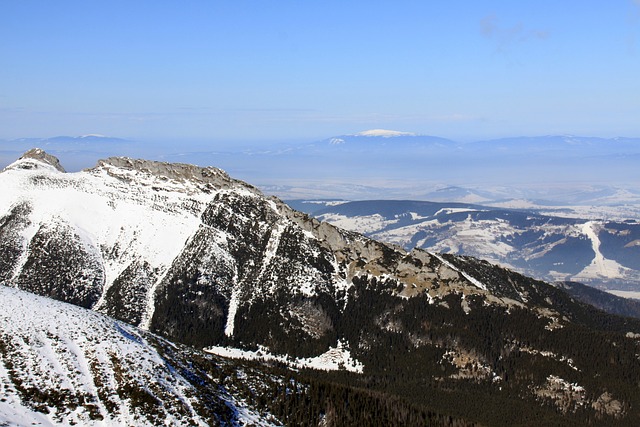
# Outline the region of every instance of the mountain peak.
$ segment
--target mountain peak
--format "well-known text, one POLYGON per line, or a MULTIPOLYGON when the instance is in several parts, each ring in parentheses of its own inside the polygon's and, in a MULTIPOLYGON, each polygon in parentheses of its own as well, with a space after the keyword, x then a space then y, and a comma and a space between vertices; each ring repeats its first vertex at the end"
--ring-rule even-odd
POLYGON ((355 134, 355 136, 378 137, 382 137, 387 138, 401 136, 416 136, 416 133, 397 131, 393 130, 377 129, 372 129, 355 134))
POLYGON ((35 169, 39 166, 29 160, 35 160, 38 162, 49 166, 60 172, 66 172, 60 163, 58 158, 49 154, 40 148, 34 148, 27 151, 15 162, 5 169, 9 169, 13 167, 24 169, 35 169))

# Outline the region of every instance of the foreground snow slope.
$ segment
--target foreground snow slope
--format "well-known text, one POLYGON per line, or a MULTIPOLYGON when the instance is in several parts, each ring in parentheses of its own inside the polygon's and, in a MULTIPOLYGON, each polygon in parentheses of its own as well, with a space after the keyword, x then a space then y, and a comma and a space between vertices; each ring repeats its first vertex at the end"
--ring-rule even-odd
POLYGON ((243 424, 245 418, 262 425, 271 424, 239 404, 233 398, 209 378, 198 377, 202 373, 185 370, 185 361, 180 359, 181 349, 157 337, 97 313, 0 285, 0 398, 0 425, 87 425, 106 426, 115 425, 180 425, 243 424), (196 383, 210 382, 210 394, 203 394, 196 383))

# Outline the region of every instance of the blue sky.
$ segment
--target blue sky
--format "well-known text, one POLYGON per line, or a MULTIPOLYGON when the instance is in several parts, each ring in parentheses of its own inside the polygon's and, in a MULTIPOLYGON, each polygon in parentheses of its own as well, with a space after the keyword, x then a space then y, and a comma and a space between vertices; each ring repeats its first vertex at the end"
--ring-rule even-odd
POLYGON ((375 128, 386 128, 442 136, 462 141, 505 136, 565 133, 600 136, 640 136, 640 0, 583 1, 566 0, 506 1, 261 1, 53 1, 3 0, 0 4, 0 139, 95 133, 142 140, 313 140, 375 128))

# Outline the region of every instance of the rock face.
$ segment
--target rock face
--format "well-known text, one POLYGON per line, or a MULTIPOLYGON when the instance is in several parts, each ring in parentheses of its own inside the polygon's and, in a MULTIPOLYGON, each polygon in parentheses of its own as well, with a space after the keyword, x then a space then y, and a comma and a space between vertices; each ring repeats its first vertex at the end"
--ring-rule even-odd
POLYGON ((389 392, 422 407, 459 415, 497 426, 507 420, 530 424, 534 407, 555 423, 560 412, 574 420, 638 420, 640 415, 630 408, 639 407, 636 333, 640 334, 640 322, 611 316, 574 301, 560 289, 475 259, 415 250, 409 252, 318 221, 213 168, 118 158, 101 160, 95 168, 77 173, 63 173, 41 158, 23 157, 0 173, 0 280, 3 284, 87 307, 193 347, 227 346, 302 358, 316 357, 338 347, 365 368, 355 384, 389 392), (580 388, 555 397, 566 383, 580 388), (463 407, 455 402, 468 402, 472 392, 474 400, 463 407))
MULTIPOLYGON (((38 148, 34 148, 24 153, 20 160, 33 159, 50 166, 59 171, 64 173, 66 171, 62 166, 57 158, 47 153, 43 150, 38 148)), ((23 162, 21 165, 28 168, 30 166, 34 163, 23 162)))

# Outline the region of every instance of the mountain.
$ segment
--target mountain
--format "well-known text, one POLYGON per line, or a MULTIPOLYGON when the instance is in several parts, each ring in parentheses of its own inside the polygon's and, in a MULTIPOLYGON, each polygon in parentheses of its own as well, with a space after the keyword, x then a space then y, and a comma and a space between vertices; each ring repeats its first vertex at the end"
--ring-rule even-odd
POLYGON ((274 425, 278 419, 268 413, 261 413, 243 400, 247 397, 235 391, 243 382, 236 379, 236 384, 222 382, 223 364, 212 357, 202 356, 184 346, 177 346, 161 338, 94 312, 0 285, 0 297, 3 306, 0 321, 0 425, 176 425, 244 425, 252 421, 256 425, 274 425))
MULTIPOLYGON (((496 204, 514 199, 539 205, 570 207, 574 205, 607 206, 633 211, 636 218, 639 211, 637 161, 640 151, 640 138, 604 138, 562 135, 505 138, 482 141, 461 142, 435 136, 422 135, 406 132, 375 129, 348 135, 337 135, 311 143, 283 144, 276 150, 250 150, 251 154, 237 160, 239 167, 232 160, 224 167, 237 173, 286 199, 309 198, 346 198, 354 200, 391 199, 496 204)), ((220 163, 213 156, 210 161, 220 163)))
POLYGON ((400 148, 405 149, 432 149, 436 148, 445 149, 443 148, 452 149, 457 145, 454 141, 444 138, 407 132, 379 129, 374 129, 353 134, 336 136, 324 140, 320 142, 320 146, 324 146, 328 145, 334 148, 350 150, 351 149, 387 149, 392 150, 400 148))
MULTIPOLYGON (((451 423, 476 422, 486 425, 531 425, 638 424, 640 403, 637 355, 640 321, 610 315, 575 300, 558 288, 474 258, 414 250, 381 243, 312 218, 217 169, 123 158, 102 159, 94 169, 64 174, 43 151, 30 151, 0 173, 0 283, 91 309, 208 353, 251 355, 268 363, 280 361, 294 365, 307 380, 316 398, 295 400, 299 406, 307 403, 327 416, 343 409, 308 402, 348 402, 359 416, 371 415, 380 425, 388 424, 392 413, 371 409, 372 402, 401 402, 403 416, 419 417, 424 425, 434 413, 452 417, 451 423), (309 371, 305 366, 328 366, 331 358, 335 370, 309 371)), ((376 408, 391 408, 391 404, 375 404, 376 408)))
POLYGON ((79 170, 95 163, 96 159, 114 155, 118 153, 125 153, 132 155, 140 151, 139 143, 130 140, 114 137, 95 134, 89 134, 80 136, 58 136, 46 138, 23 138, 8 140, 0 140, 0 169, 12 162, 23 153, 35 146, 44 148, 49 153, 63 159, 68 170, 79 170))
POLYGON ((544 153, 548 155, 570 153, 582 157, 588 157, 598 155, 610 155, 616 153, 638 153, 640 138, 625 138, 621 137, 609 138, 569 135, 545 135, 532 137, 526 136, 501 138, 474 142, 466 144, 465 148, 473 151, 484 152, 488 150, 493 153, 515 154, 519 156, 527 154, 537 154, 544 153))
POLYGON ((374 129, 347 135, 336 135, 316 140, 264 141, 135 141, 99 136, 36 138, 0 141, 0 168, 9 164, 31 147, 40 146, 62 160, 67 170, 76 171, 95 165, 96 159, 122 155, 165 161, 218 166, 270 193, 286 199, 303 198, 345 198, 353 200, 394 199, 493 204, 514 199, 544 206, 605 205, 632 212, 637 218, 640 211, 637 166, 640 150, 640 138, 602 138, 560 135, 508 138, 483 141, 461 142, 440 137, 400 131, 374 129))
MULTIPOLYGON (((419 248, 431 251, 473 256, 514 269, 530 276, 550 281, 563 280, 579 281, 599 288, 632 290, 640 288, 640 221, 625 221, 589 220, 572 217, 547 215, 531 209, 505 209, 465 203, 378 200, 370 201, 345 202, 324 207, 319 204, 308 205, 307 210, 319 219, 349 230, 362 233, 372 238, 398 245, 408 250, 419 248)), ((297 201, 298 206, 304 207, 304 203, 297 201)))

